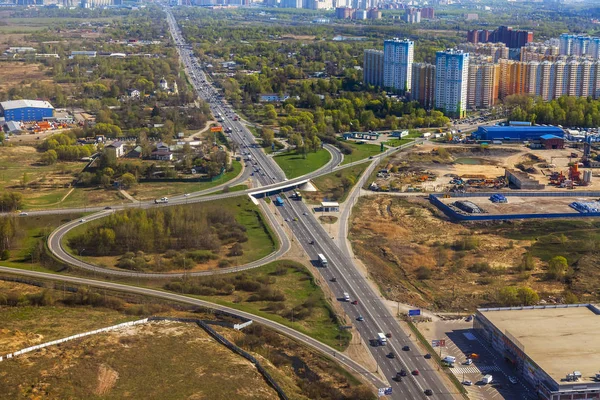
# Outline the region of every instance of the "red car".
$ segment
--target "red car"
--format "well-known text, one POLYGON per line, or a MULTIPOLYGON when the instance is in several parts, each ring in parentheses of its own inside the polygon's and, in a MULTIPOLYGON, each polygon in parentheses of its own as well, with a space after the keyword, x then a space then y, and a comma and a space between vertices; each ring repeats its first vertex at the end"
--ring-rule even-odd
POLYGON ((414 376, 418 376, 419 375, 419 371, 418 370, 414 370, 413 372, 412 370, 412 373, 414 376))
POLYGON ((351 302, 351 304, 356 305, 358 304, 358 300, 355 300, 351 302))

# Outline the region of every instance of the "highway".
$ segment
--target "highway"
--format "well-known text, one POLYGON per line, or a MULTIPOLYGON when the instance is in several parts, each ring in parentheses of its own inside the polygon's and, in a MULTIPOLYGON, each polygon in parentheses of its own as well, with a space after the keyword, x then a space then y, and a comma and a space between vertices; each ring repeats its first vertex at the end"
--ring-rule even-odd
POLYGON ((190 305, 226 312, 243 318, 252 320, 273 329, 294 339, 320 352, 330 358, 334 358, 340 363, 349 369, 361 375, 376 387, 384 384, 377 376, 356 362, 317 340, 286 326, 262 317, 210 302, 168 292, 151 289, 76 277, 24 270, 0 266, 0 272, 16 275, 88 286, 153 297, 190 305))
MULTIPOLYGON (((402 399, 426 398, 425 389, 433 390, 432 398, 441 399, 455 398, 444 385, 433 366, 426 361, 413 340, 407 336, 380 298, 354 264, 352 253, 345 241, 339 248, 305 204, 300 201, 285 199, 285 205, 277 208, 278 212, 274 215, 258 201, 269 222, 275 229, 282 245, 278 251, 257 262, 234 268, 245 269, 260 265, 275 259, 287 251, 290 243, 280 225, 286 222, 312 261, 317 259, 319 252, 328 258, 328 266, 319 268, 320 273, 335 294, 342 300, 344 292, 349 292, 352 300, 359 300, 356 305, 343 301, 343 308, 352 320, 352 325, 366 343, 376 338, 378 332, 391 334, 387 345, 369 347, 381 370, 393 389, 393 394, 387 398, 402 399), (408 376, 402 378, 402 383, 390 380, 403 368, 408 372, 408 376), (410 345, 410 351, 401 350, 404 345, 410 345), (410 375, 413 370, 419 370, 419 376, 410 375), (364 317, 364 321, 356 321, 359 315, 364 317), (392 351, 394 358, 386 357, 392 351)), ((221 115, 224 125, 232 128, 231 138, 251 157, 251 169, 259 168, 260 174, 255 173, 253 178, 262 189, 276 189, 342 168, 340 164, 343 158, 337 149, 332 150, 332 159, 326 167, 300 178, 288 181, 276 163, 259 148, 254 146, 254 138, 250 131, 239 121, 234 112, 219 99, 198 65, 194 63, 190 50, 183 40, 170 11, 166 9, 169 22, 182 59, 201 97, 208 100, 215 115, 221 115)), ((103 274, 114 274, 130 276, 143 276, 137 272, 104 269, 85 263, 70 256, 62 248, 60 243, 62 235, 82 222, 73 221, 62 226, 49 237, 48 244, 51 251, 68 263, 103 274)), ((246 191, 206 196, 183 196, 169 200, 169 205, 204 201, 252 193, 258 189, 250 189, 246 191)), ((351 204, 363 183, 378 164, 374 159, 347 201, 351 204)), ((415 144, 410 143, 399 148, 389 149, 379 156, 383 157, 415 144)), ((350 209, 348 206, 341 217, 345 232, 350 209)), ((106 210, 86 219, 100 218, 120 207, 106 210)), ((173 274, 144 274, 157 277, 174 276, 173 274)), ((139 207, 157 206, 150 202, 140 203, 139 207)), ((230 272, 234 269, 216 271, 220 273, 230 272)), ((126 286, 131 291, 139 289, 126 286)), ((172 295, 188 300, 184 296, 172 295)), ((207 272, 191 273, 201 275, 207 272)), ((371 160, 363 160, 354 164, 371 160)))

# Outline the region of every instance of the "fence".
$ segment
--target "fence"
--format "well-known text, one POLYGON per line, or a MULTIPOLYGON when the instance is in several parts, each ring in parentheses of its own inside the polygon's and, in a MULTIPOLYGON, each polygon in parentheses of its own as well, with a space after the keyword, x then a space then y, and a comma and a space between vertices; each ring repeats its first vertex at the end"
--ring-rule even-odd
POLYGON ((130 326, 146 323, 148 322, 148 318, 140 320, 127 322, 108 327, 95 330, 79 334, 56 340, 38 345, 29 347, 4 356, 0 356, 0 361, 3 361, 5 359, 10 359, 28 352, 35 351, 46 347, 60 344, 65 342, 84 337, 97 334, 111 331, 130 326))
MULTIPOLYGON (((289 399, 283 390, 260 363, 257 359, 247 352, 232 343, 227 339, 215 331, 205 322, 199 319, 181 318, 157 317, 149 317, 148 321, 171 321, 196 323, 199 327, 203 329, 218 342, 253 363, 267 382, 279 395, 280 399, 285 400, 289 399)), ((247 324, 252 321, 249 321, 242 325, 247 324)))
MULTIPOLYGON (((433 205, 437 207, 451 219, 463 221, 477 221, 500 220, 529 219, 568 218, 596 217, 600 217, 600 213, 557 213, 535 214, 515 214, 493 215, 485 215, 480 214, 474 215, 465 215, 454 210, 446 204, 439 200, 439 194, 430 194, 429 199, 433 205)), ((535 197, 593 197, 600 196, 600 192, 568 192, 559 194, 554 192, 544 193, 534 193, 530 192, 520 193, 505 193, 501 193, 506 196, 535 197)), ((451 197, 485 197, 496 193, 453 193, 451 197)))

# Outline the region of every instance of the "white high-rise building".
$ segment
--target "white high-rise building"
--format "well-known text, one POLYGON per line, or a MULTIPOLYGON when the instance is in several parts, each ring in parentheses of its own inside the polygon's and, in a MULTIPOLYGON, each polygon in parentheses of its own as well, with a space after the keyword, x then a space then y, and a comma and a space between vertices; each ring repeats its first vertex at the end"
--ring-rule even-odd
POLYGON ((571 56, 587 56, 596 59, 600 59, 600 37, 579 36, 567 34, 562 34, 559 38, 559 49, 560 55, 571 56))
POLYGON ((451 49, 444 51, 440 51, 436 53, 436 70, 435 93, 435 107, 441 110, 447 115, 461 118, 466 115, 469 64, 469 54, 459 50, 451 49))
POLYGON ((407 39, 402 40, 396 38, 384 41, 384 72, 383 83, 384 87, 389 88, 401 93, 405 93, 411 90, 412 74, 412 67, 414 55, 414 42, 407 39))

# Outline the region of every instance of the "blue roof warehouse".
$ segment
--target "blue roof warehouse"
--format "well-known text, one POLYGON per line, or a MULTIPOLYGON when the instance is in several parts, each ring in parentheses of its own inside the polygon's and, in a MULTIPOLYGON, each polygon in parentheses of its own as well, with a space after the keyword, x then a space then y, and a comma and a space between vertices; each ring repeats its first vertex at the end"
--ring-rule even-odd
POLYGON ((0 102, 0 110, 4 116, 6 121, 20 121, 24 122, 33 121, 41 121, 45 118, 49 118, 53 117, 54 109, 52 105, 47 101, 31 100, 14 100, 10 101, 0 102))
POLYGON ((546 135, 553 135, 560 138, 563 138, 564 132, 561 128, 550 126, 480 126, 477 131, 473 133, 473 137, 477 140, 489 140, 518 141, 528 141, 539 140, 546 135))

